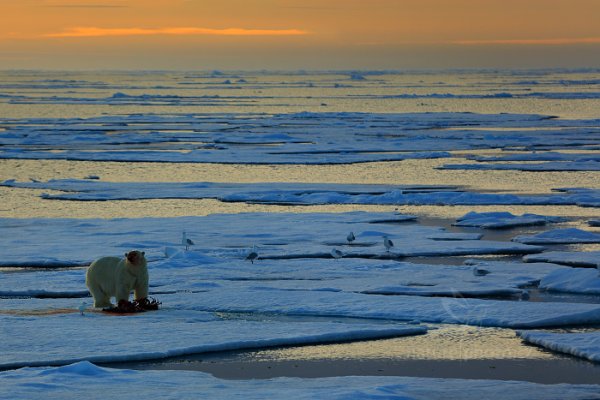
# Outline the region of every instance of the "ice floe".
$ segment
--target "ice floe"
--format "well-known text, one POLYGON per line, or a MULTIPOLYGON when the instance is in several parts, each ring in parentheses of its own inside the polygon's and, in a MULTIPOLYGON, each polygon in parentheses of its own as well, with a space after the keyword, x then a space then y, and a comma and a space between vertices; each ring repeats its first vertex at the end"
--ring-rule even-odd
POLYGON ((600 262, 600 251, 594 251, 586 252, 580 251, 576 252, 558 251, 552 251, 550 252, 546 252, 524 256, 524 261, 529 262, 546 262, 567 265, 578 267, 586 267, 595 268, 600 262))
POLYGON ((539 288, 543 290, 562 292, 600 295, 600 275, 598 270, 587 268, 572 268, 570 269, 553 271, 546 276, 542 278, 539 284, 539 288))
POLYGON ((600 322, 600 306, 588 304, 517 302, 463 298, 428 297, 418 296, 378 296, 351 292, 268 290, 259 288, 234 291, 218 288, 209 291, 194 293, 184 297, 180 295, 163 295, 164 302, 172 298, 176 308, 220 312, 254 312, 285 315, 366 318, 403 321, 416 321, 436 323, 448 323, 516 328, 533 328, 563 326, 600 322))
POLYGON ((600 234, 586 231, 575 228, 567 228, 565 229, 560 229, 552 230, 533 235, 521 235, 514 238, 512 240, 517 242, 534 245, 557 244, 582 243, 600 243, 600 234))
POLYGON ((382 258, 420 256, 503 254, 524 254, 540 252, 542 247, 518 243, 483 240, 436 240, 436 234, 446 233, 446 239, 451 238, 451 234, 442 228, 399 223, 369 223, 394 217, 394 213, 375 213, 353 212, 338 214, 282 214, 254 213, 230 215, 218 214, 200 217, 119 219, 0 219, 3 234, 0 238, 0 265, 17 266, 73 266, 87 264, 97 257, 108 255, 119 255, 132 249, 144 250, 149 260, 163 259, 165 247, 181 246, 181 235, 184 230, 196 243, 194 250, 208 256, 244 259, 252 245, 257 245, 260 249, 261 258, 282 259, 320 257, 329 258, 333 242, 346 242, 346 234, 352 230, 358 239, 343 252, 350 257, 378 257, 382 258), (382 237, 387 235, 397 244, 388 255, 385 250, 382 237))
MULTIPOLYGON (((310 290, 340 292, 344 291, 371 294, 431 296, 466 297, 512 296, 517 297, 523 293, 522 287, 534 285, 549 273, 562 268, 552 264, 534 264, 470 261, 469 265, 459 266, 432 265, 405 263, 390 264, 356 263, 355 270, 349 271, 350 266, 342 264, 337 271, 338 276, 334 277, 336 264, 323 265, 324 275, 315 274, 305 270, 297 274, 286 274, 286 280, 268 280, 260 281, 260 275, 255 275, 253 284, 254 288, 294 290, 310 290), (472 268, 485 268, 488 273, 485 277, 475 277, 472 268)), ((284 263, 277 269, 279 273, 286 272, 286 267, 284 263)))
POLYGON ((559 217, 545 216, 533 214, 524 214, 520 216, 516 216, 508 212, 486 212, 482 213, 470 212, 457 219, 453 225, 458 226, 478 227, 488 229, 504 229, 522 226, 543 225, 550 223, 562 222, 566 219, 559 217))
MULTIPOLYGON (((460 266, 415 264, 382 260, 354 259, 344 258, 337 261, 325 259, 315 261, 311 259, 273 260, 257 259, 254 264, 244 260, 217 259, 205 256, 196 252, 179 250, 166 259, 150 263, 151 279, 150 294, 154 296, 185 291, 204 291, 216 288, 227 288, 233 291, 244 288, 343 292, 341 291, 373 294, 464 297, 488 296, 519 296, 524 292, 521 288, 536 284, 549 273, 566 267, 542 263, 487 262, 470 260, 467 265, 460 266), (489 273, 482 277, 474 276, 473 267, 484 269, 489 273)), ((38 271, 0 273, 0 296, 7 297, 68 298, 89 297, 85 284, 85 271, 81 269, 72 270, 38 271)))
POLYGON ((518 400, 539 400, 553 398, 584 400, 594 398, 600 389, 598 385, 553 384, 549 385, 515 381, 393 377, 337 377, 312 379, 282 378, 263 380, 223 380, 201 372, 185 371, 139 371, 104 368, 85 361, 59 367, 39 367, 0 372, 0 396, 17 400, 38 397, 42 389, 46 399, 89 398, 91 393, 101 393, 103 397, 118 399, 129 398, 133 392, 137 397, 159 399, 179 399, 200 398, 223 399, 239 398, 250 399, 280 398, 309 399, 324 398, 338 400, 377 398, 400 399, 412 400, 460 398, 466 400, 486 398, 518 400))
POLYGON ((526 152, 512 154, 499 156, 469 156, 468 159, 484 162, 515 161, 575 161, 580 162, 593 161, 600 162, 600 155, 593 153, 570 153, 548 152, 534 152, 530 153, 526 152))
POLYGON ((544 347, 550 350, 564 353, 596 362, 600 362, 600 332, 583 332, 563 333, 536 331, 518 331, 518 335, 524 340, 529 343, 544 347))
POLYGON ((504 164, 494 163, 496 164, 446 164, 438 169, 467 170, 508 170, 531 171, 600 171, 600 161, 578 161, 560 162, 544 162, 532 164, 522 164, 518 163, 504 164))
MULTIPOLYGON (((452 150, 515 148, 549 146, 559 149, 597 145, 597 120, 563 120, 541 115, 450 113, 415 113, 397 114, 300 112, 285 114, 218 113, 206 114, 138 114, 105 116, 85 119, 79 118, 0 120, 3 127, 0 137, 4 145, 0 151, 0 158, 88 160, 92 161, 245 163, 252 164, 331 164, 450 157, 452 150), (515 129, 496 134, 485 130, 486 128, 515 129)), ((181 105, 180 95, 129 95, 118 91, 107 99, 113 102, 129 102, 136 105, 146 102, 164 104, 177 100, 174 104, 181 105)), ((592 169, 597 162, 572 159, 560 168, 592 169)), ((200 100, 214 103, 233 101, 244 104, 254 104, 252 98, 225 98, 209 96, 200 100)), ((487 166, 478 164, 469 168, 483 168, 487 166)), ((90 98, 93 103, 101 100, 90 98)))
MULTIPOLYGON (((397 185, 290 183, 223 183, 201 182, 169 183, 135 183, 105 182, 87 179, 80 180, 74 179, 51 180, 47 182, 20 182, 10 179, 0 182, 0 186, 60 191, 65 193, 51 194, 42 194, 42 198, 56 200, 75 200, 86 201, 191 198, 212 198, 227 202, 244 202, 274 204, 365 204, 388 205, 576 205, 594 207, 600 207, 600 190, 580 188, 568 189, 556 189, 560 194, 521 195, 517 194, 471 192, 464 188, 447 185, 397 185)), ((548 222, 556 220, 551 217, 545 217, 548 222)), ((525 221, 525 215, 519 220, 512 221, 525 221)), ((528 220, 534 216, 528 215, 528 220)))
POLYGON ((22 310, 0 311, 0 319, 3 327, 2 356, 0 360, 0 368, 42 365, 62 365, 83 360, 100 362, 157 359, 186 354, 255 348, 393 337, 426 333, 426 328, 413 325, 370 323, 356 323, 301 321, 255 321, 236 318, 221 318, 211 313, 177 310, 166 304, 161 310, 122 317, 85 310, 83 316, 73 308, 59 308, 30 311, 22 310))

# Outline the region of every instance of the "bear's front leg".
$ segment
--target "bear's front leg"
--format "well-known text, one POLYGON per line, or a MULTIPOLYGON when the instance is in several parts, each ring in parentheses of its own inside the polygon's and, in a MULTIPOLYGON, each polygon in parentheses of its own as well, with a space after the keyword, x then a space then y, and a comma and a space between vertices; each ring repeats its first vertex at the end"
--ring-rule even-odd
POLYGON ((128 285, 120 285, 120 286, 116 288, 116 293, 115 295, 117 304, 121 303, 123 301, 129 302, 130 288, 126 286, 128 285))

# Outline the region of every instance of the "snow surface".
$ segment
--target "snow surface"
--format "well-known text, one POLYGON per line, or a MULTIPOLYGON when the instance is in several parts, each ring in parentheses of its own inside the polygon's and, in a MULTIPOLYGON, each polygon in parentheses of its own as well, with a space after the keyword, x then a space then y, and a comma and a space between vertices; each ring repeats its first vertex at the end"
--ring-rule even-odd
POLYGON ((515 161, 579 161, 577 162, 586 161, 600 161, 600 155, 593 153, 570 153, 548 152, 534 152, 532 153, 526 152, 512 154, 499 156, 468 156, 467 159, 483 162, 515 161))
POLYGON ((83 317, 78 311, 68 307, 47 310, 48 315, 31 313, 21 309, 19 313, 8 314, 0 313, 0 322, 3 327, 3 339, 0 343, 0 368, 12 368, 25 366, 62 365, 84 360, 96 362, 145 360, 208 352, 292 345, 374 339, 426 333, 426 328, 421 326, 396 324, 358 323, 299 321, 281 321, 249 320, 220 318, 215 314, 187 309, 182 311, 167 303, 161 310, 134 315, 120 316, 85 311, 83 317))
POLYGON ((564 229, 559 229, 543 232, 532 236, 525 235, 517 236, 511 240, 522 243, 535 245, 552 244, 584 243, 600 243, 600 234, 581 230, 576 228, 568 228, 564 229))
POLYGON ((589 332, 561 333, 538 331, 517 331, 517 335, 527 342, 541 346, 550 350, 569 354, 578 357, 587 359, 596 362, 600 362, 600 332, 589 332))
MULTIPOLYGON (((549 273, 561 269, 570 269, 552 264, 537 263, 489 262, 470 260, 463 266, 416 264, 383 260, 351 259, 336 260, 326 259, 257 260, 252 264, 242 260, 218 259, 204 256, 194 251, 184 251, 169 247, 170 258, 149 264, 152 277, 150 294, 154 296, 188 290, 193 291, 220 288, 234 291, 247 288, 266 289, 307 290, 427 296, 520 296, 523 287, 535 284, 549 273), (473 276, 473 266, 490 271, 487 276, 473 276)), ((0 296, 65 297, 89 297, 85 284, 85 271, 81 269, 71 270, 36 271, 0 273, 0 296)))
POLYGON ((486 398, 518 400, 565 399, 594 399, 600 390, 600 385, 572 385, 568 384, 546 385, 526 382, 396 377, 341 377, 310 379, 280 378, 264 380, 223 380, 204 373, 188 371, 139 371, 102 368, 86 361, 60 367, 26 368, 17 370, 0 372, 0 396, 16 400, 37 398, 42 390, 44 398, 51 399, 79 398, 94 399, 124 399, 134 397, 157 399, 180 399, 199 398, 222 399, 242 398, 247 399, 280 399, 284 398, 303 399, 384 399, 444 399, 458 398, 466 400, 486 398))
MULTIPOLYGON (((597 142, 597 120, 563 120, 540 115, 452 113, 322 113, 300 112, 287 114, 218 113, 204 114, 148 114, 116 115, 91 118, 31 118, 0 120, 5 130, 0 131, 0 139, 4 145, 0 151, 0 158, 91 160, 99 161, 196 162, 267 164, 330 164, 450 157, 449 151, 488 148, 492 149, 521 147, 552 146, 556 148, 572 148, 573 144, 587 145, 597 142), (485 128, 515 128, 497 133, 485 128), (140 144, 151 144, 153 150, 140 149, 140 144)), ((69 99, 52 96, 47 99, 13 98, 13 102, 30 102, 78 104, 154 105, 166 106, 209 105, 253 106, 259 103, 256 97, 232 97, 160 95, 134 95, 118 92, 106 98, 69 99)), ((576 160, 565 163, 575 169, 592 169, 597 162, 576 160)), ((221 85, 222 89, 233 85, 221 85)))
POLYGON ((552 291, 566 292, 586 294, 596 294, 600 295, 600 275, 598 270, 587 268, 570 268, 572 269, 557 270, 550 273, 541 279, 539 286, 540 289, 552 291))
POLYGON ((529 262, 546 262, 567 265, 578 267, 587 267, 596 268, 600 261, 600 251, 595 251, 585 252, 581 251, 577 252, 555 251, 545 252, 537 254, 527 255, 523 257, 524 261, 529 262))
POLYGON ((411 296, 380 296, 347 292, 266 289, 259 287, 232 291, 225 288, 216 288, 183 296, 178 294, 160 296, 163 301, 169 301, 175 308, 207 311, 244 313, 253 312, 282 315, 367 318, 389 320, 465 324, 469 325, 517 328, 536 328, 600 322, 600 306, 591 304, 547 303, 471 299, 467 298, 450 298, 411 296))
POLYGON ((600 161, 568 161, 563 162, 557 161, 555 162, 544 162, 532 164, 528 163, 518 163, 502 164, 498 163, 492 164, 446 164, 438 169, 457 170, 507 170, 530 171, 600 171, 600 161))
POLYGON ((353 231, 358 239, 352 245, 341 249, 347 257, 400 258, 410 256, 470 255, 493 254, 524 254, 540 252, 542 248, 519 243, 482 240, 436 240, 428 238, 441 233, 451 234, 442 228, 407 224, 394 224, 368 223, 372 221, 401 218, 393 213, 374 213, 353 212, 338 214, 271 214, 267 213, 229 214, 218 214, 201 217, 119 219, 0 219, 0 224, 3 234, 0 238, 0 265, 11 266, 38 266, 42 267, 86 265, 98 257, 109 255, 120 255, 132 249, 144 250, 149 261, 164 258, 165 247, 176 247, 180 245, 181 235, 184 230, 197 245, 192 248, 206 256, 243 259, 254 245, 259 246, 259 258, 329 258, 333 243, 346 242, 347 233, 353 231), (386 234, 397 244, 389 255, 383 245, 383 238, 386 234))
POLYGON ((503 229, 521 226, 544 225, 548 223, 563 222, 566 218, 545 216, 533 214, 524 214, 520 216, 516 216, 508 212, 486 212, 482 213, 470 212, 457 219, 458 220, 452 225, 459 226, 478 227, 486 229, 503 229))

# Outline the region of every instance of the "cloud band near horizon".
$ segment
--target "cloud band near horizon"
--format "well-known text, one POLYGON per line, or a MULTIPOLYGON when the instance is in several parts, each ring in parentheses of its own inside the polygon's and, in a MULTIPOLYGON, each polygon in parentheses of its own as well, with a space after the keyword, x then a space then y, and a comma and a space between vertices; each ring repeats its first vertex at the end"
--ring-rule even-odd
POLYGON ((513 39, 479 40, 467 40, 453 41, 452 44, 463 45, 562 45, 585 44, 600 44, 600 37, 588 37, 586 38, 561 38, 539 39, 513 39))
POLYGON ((297 29, 256 29, 236 28, 214 29, 210 28, 190 27, 149 28, 109 28, 87 27, 74 27, 61 32, 45 34, 44 37, 55 38, 105 37, 128 36, 167 35, 206 35, 229 36, 296 36, 310 34, 306 31, 297 29))

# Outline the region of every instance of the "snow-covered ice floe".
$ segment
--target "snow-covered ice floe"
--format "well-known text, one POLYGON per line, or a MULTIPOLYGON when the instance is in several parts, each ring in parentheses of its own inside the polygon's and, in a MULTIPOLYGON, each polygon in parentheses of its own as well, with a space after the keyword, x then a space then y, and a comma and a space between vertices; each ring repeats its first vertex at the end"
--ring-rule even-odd
POLYGON ((470 212, 457 219, 453 225, 457 226, 478 227, 486 229, 504 229, 522 226, 543 225, 550 223, 563 222, 566 218, 559 217, 545 216, 533 214, 525 214, 518 216, 508 212, 486 212, 480 213, 474 212, 470 212))
POLYGON ((96 258, 107 255, 120 255, 132 249, 144 250, 149 261, 164 258, 165 247, 181 246, 181 238, 183 230, 197 245, 192 248, 207 256, 243 259, 254 244, 260 248, 260 258, 331 258, 332 243, 344 243, 349 232, 353 231, 357 238, 352 244, 341 249, 347 257, 399 258, 413 256, 470 255, 499 254, 526 254, 540 252, 543 248, 520 243, 480 240, 440 240, 435 236, 443 232, 450 239, 452 234, 439 227, 421 226, 416 224, 380 223, 369 223, 397 217, 395 213, 376 213, 354 212, 350 213, 281 214, 259 213, 235 214, 217 214, 204 217, 113 219, 0 219, 0 224, 3 234, 0 238, 0 266, 68 266, 88 264, 96 258), (396 244, 388 253, 382 241, 386 235, 396 244))
POLYGON ((529 262, 546 262, 567 265, 577 267, 583 267, 596 268, 600 263, 600 251, 594 251, 586 252, 580 251, 576 252, 558 251, 552 251, 550 252, 546 252, 524 256, 524 261, 529 262))
MULTIPOLYGON (((181 310, 167 303, 158 311, 126 316, 117 316, 87 311, 82 316, 72 305, 80 300, 55 301, 57 308, 35 309, 25 309, 30 306, 23 301, 13 300, 12 309, 0 311, 0 320, 3 327, 3 339, 0 343, 1 354, 0 368, 43 365, 62 365, 82 360, 97 362, 128 361, 159 359, 175 356, 208 352, 307 344, 363 340, 404 336, 426 333, 426 328, 416 325, 332 322, 326 321, 270 321, 221 318, 211 313, 187 309, 181 310), (19 302, 25 307, 19 309, 19 302)), ((33 300, 38 306, 43 303, 33 300)))
POLYGON ((483 162, 495 162, 508 161, 512 162, 519 161, 575 161, 579 162, 596 161, 600 161, 600 154, 592 153, 570 153, 548 152, 521 152, 512 154, 497 156, 468 156, 467 159, 483 162))
POLYGON ((570 268, 572 269, 559 270, 553 271, 541 279, 539 286, 540 289, 551 291, 600 295, 600 274, 596 269, 584 268, 570 268))
POLYGON ((264 380, 223 380, 204 373, 191 371, 142 371, 102 368, 88 362, 81 362, 59 367, 25 368, 17 370, 0 372, 0 396, 17 400, 39 397, 41 389, 46 399, 89 398, 91 393, 101 394, 103 398, 121 399, 130 398, 134 393, 136 397, 158 399, 184 399, 195 398, 228 399, 236 398, 253 399, 277 398, 312 399, 323 398, 340 400, 378 398, 411 400, 460 398, 466 400, 486 398, 518 400, 566 399, 585 400, 595 398, 600 390, 600 385, 545 384, 511 381, 449 379, 401 377, 337 377, 310 379, 280 378, 264 380))
POLYGON ((281 315, 364 318, 385 320, 464 324, 468 325, 515 328, 537 328, 576 325, 600 322, 600 306, 591 304, 561 303, 546 303, 456 298, 411 296, 380 296, 348 292, 266 289, 258 287, 233 291, 226 288, 220 288, 194 293, 184 296, 177 294, 160 296, 164 302, 171 301, 175 308, 182 309, 241 313, 254 312, 281 315))
MULTIPOLYGON (((451 158, 451 150, 488 149, 546 146, 560 149, 597 143, 597 120, 589 119, 567 120, 541 115, 513 114, 436 113, 322 113, 302 112, 286 114, 219 113, 205 114, 148 114, 116 115, 91 118, 62 118, 0 119, 2 125, 0 158, 23 159, 58 159, 100 161, 193 162, 271 164, 331 164, 402 160, 417 158, 451 158), (141 149, 139 144, 152 145, 152 150, 141 149), (485 129, 503 129, 499 134, 485 129)), ((135 96, 117 93, 103 101, 121 104, 152 102, 181 105, 182 98, 175 96, 135 96)), ((217 104, 233 102, 239 105, 252 105, 254 99, 202 98, 198 101, 217 104)), ((572 169, 592 169, 597 162, 572 160, 564 163, 572 169)))
POLYGON ((517 242, 534 245, 555 244, 584 243, 600 243, 600 234, 586 231, 575 228, 567 228, 565 229, 558 229, 544 232, 534 235, 521 235, 514 238, 512 240, 517 242))
MULTIPOLYGON (((580 188, 572 189, 558 189, 562 194, 521 195, 502 193, 487 193, 473 192, 457 186, 429 185, 395 185, 288 183, 222 183, 200 182, 174 183, 130 183, 108 182, 86 179, 82 180, 72 179, 51 180, 46 182, 20 182, 10 179, 0 182, 0 186, 46 190, 63 191, 57 194, 41 194, 42 198, 50 200, 67 200, 90 201, 189 198, 196 199, 209 198, 229 202, 249 202, 253 203, 310 205, 319 204, 363 204, 386 205, 576 205, 594 207, 600 207, 600 190, 580 188)), ((550 222, 552 217, 546 217, 550 222)))
POLYGON ((530 171, 600 171, 600 161, 567 161, 563 162, 557 161, 555 162, 542 162, 533 164, 529 163, 518 163, 502 164, 498 163, 490 164, 446 164, 437 169, 456 170, 507 170, 530 171))
POLYGON ((600 362, 600 332, 585 332, 563 333, 536 331, 518 331, 517 334, 526 342, 541 346, 550 350, 564 353, 596 362, 600 362))
MULTIPOLYGON (((354 259, 333 260, 327 259, 258 260, 253 264, 240 260, 217 259, 204 256, 194 251, 179 251, 166 259, 150 263, 149 267, 152 275, 150 294, 154 296, 185 291, 207 291, 215 288, 228 289, 234 291, 248 288, 266 290, 276 289, 289 290, 344 292, 397 295, 468 297, 504 296, 518 298, 524 293, 523 287, 534 285, 551 272, 562 269, 571 269, 553 264, 500 262, 469 260, 466 265, 430 265, 382 260, 354 259)), ((89 296, 85 286, 85 272, 81 269, 74 270, 30 271, 26 273, 0 273, 0 296, 9 297, 24 296, 42 298, 77 298, 89 296)))

